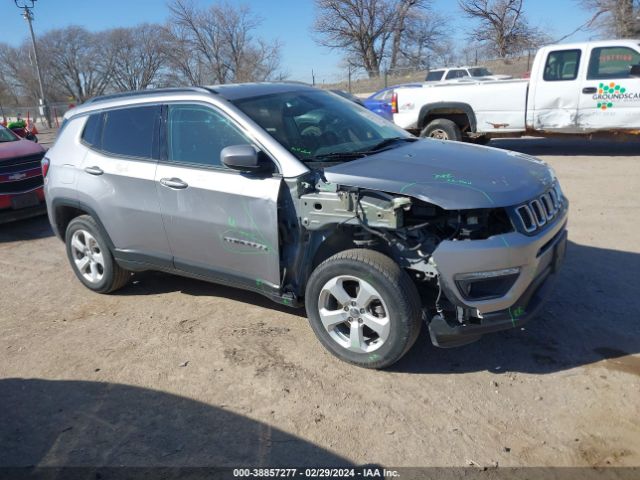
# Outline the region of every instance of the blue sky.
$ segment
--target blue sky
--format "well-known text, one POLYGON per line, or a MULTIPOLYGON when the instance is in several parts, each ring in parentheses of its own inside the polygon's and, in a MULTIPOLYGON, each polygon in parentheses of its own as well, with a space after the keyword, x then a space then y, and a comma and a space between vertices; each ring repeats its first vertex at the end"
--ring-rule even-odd
MULTIPOLYGON (((314 15, 313 0, 246 0, 242 3, 249 5, 256 14, 264 19, 258 33, 268 39, 278 38, 283 43, 282 62, 291 79, 311 82, 311 68, 316 72, 316 82, 333 81, 343 73, 339 68, 340 54, 319 46, 313 40, 311 31, 314 15)), ((34 27, 36 35, 49 29, 62 27, 72 24, 81 25, 92 31, 122 26, 130 26, 143 22, 162 22, 169 16, 165 0, 38 0, 34 11, 35 17, 34 27)), ((527 0, 524 6, 531 24, 545 29, 551 37, 559 38, 587 20, 589 12, 577 7, 576 0, 527 0)), ((0 41, 16 45, 27 37, 27 26, 12 0, 0 0, 0 41)), ((461 17, 456 0, 432 0, 433 10, 450 19, 454 29, 454 37, 462 43, 465 37, 465 30, 471 27, 469 21, 461 17)), ((586 39, 589 34, 580 33, 567 40, 577 41, 586 39)), ((212 4, 212 0, 197 0, 200 5, 212 4)))

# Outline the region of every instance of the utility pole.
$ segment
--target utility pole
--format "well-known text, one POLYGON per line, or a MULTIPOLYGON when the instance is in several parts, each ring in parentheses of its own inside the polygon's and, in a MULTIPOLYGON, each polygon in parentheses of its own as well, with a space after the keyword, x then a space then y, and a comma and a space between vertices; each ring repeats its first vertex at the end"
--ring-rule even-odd
POLYGON ((23 10, 23 16, 27 22, 29 27, 32 43, 34 53, 34 57, 38 80, 40 93, 39 104, 40 113, 45 117, 48 127, 51 128, 51 121, 49 111, 44 92, 42 76, 39 63, 38 51, 32 24, 33 16, 32 11, 37 0, 13 0, 18 8, 23 10))

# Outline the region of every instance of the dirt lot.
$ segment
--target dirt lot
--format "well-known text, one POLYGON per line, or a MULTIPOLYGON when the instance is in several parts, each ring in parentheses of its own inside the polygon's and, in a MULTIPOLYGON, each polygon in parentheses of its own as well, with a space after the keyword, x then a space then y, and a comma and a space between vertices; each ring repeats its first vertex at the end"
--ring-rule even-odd
POLYGON ((628 144, 517 140, 492 143, 541 156, 554 166, 572 203, 569 250, 557 288, 541 317, 521 330, 490 335, 473 345, 444 351, 431 346, 425 330, 411 352, 390 371, 367 371, 339 362, 321 348, 301 312, 289 310, 251 293, 157 273, 138 274, 131 285, 110 297, 91 293, 76 280, 67 262, 62 243, 52 235, 45 217, 0 227, 0 465, 315 465, 375 463, 388 466, 513 465, 564 466, 640 465, 640 242, 640 147, 628 144))

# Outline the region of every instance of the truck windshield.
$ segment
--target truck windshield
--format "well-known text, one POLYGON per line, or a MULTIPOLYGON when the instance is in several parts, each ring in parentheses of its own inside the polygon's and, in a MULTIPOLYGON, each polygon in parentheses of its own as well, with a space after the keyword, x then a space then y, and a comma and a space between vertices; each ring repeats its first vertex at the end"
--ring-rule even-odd
POLYGON ((477 68, 472 68, 468 69, 470 76, 475 77, 489 76, 493 75, 487 68, 481 67, 475 67, 477 68))
POLYGON ((445 71, 433 71, 428 73, 425 79, 425 81, 438 81, 442 79, 444 72, 445 71))
POLYGON ((296 157, 305 162, 325 162, 343 161, 364 156, 382 148, 390 148, 403 141, 413 141, 415 137, 379 116, 351 101, 330 93, 321 91, 305 90, 235 100, 235 105, 246 114, 296 157))

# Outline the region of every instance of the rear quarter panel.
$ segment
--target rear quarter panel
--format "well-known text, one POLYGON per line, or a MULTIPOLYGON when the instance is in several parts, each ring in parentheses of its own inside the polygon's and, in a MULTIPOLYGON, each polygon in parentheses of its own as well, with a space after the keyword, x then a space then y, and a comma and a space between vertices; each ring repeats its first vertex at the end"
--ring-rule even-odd
POLYGON ((489 133, 496 132, 518 132, 525 129, 525 115, 527 96, 528 81, 516 79, 485 82, 429 85, 422 88, 410 89, 397 89, 399 114, 394 115, 394 122, 404 128, 416 128, 420 110, 425 104, 441 102, 459 102, 469 104, 476 115, 477 131, 489 133))
POLYGON ((45 196, 48 208, 51 213, 51 203, 54 198, 62 198, 73 201, 77 201, 76 184, 78 176, 77 172, 83 162, 87 150, 80 140, 87 116, 71 119, 59 135, 54 144, 46 153, 46 157, 50 162, 50 167, 45 182, 45 196))

